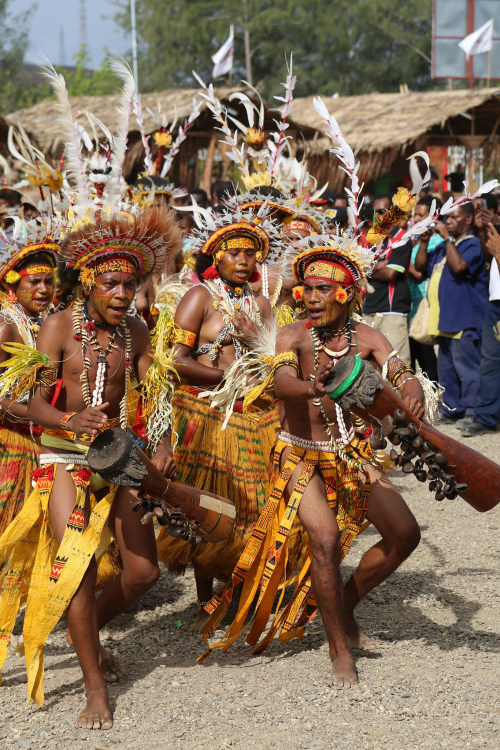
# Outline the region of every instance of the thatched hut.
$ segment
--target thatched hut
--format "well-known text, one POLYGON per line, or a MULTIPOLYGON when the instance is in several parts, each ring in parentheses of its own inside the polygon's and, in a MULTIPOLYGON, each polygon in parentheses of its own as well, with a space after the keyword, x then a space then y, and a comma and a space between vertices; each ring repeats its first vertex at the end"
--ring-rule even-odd
MULTIPOLYGON (((234 167, 226 155, 224 145, 218 141, 224 136, 216 130, 212 113, 204 105, 200 114, 189 130, 168 176, 175 184, 189 187, 202 186, 207 192, 213 179, 225 179, 233 175, 234 167)), ((32 107, 12 113, 7 118, 10 124, 22 126, 36 145, 40 147, 48 159, 55 163, 61 158, 63 150, 63 139, 57 129, 57 111, 55 99, 48 99, 32 107)), ((192 111, 192 99, 199 96, 199 89, 177 89, 156 93, 147 93, 140 96, 146 134, 151 134, 156 129, 155 120, 148 110, 157 111, 159 107, 170 123, 177 117, 176 131, 192 111)), ((88 121, 83 112, 90 111, 96 115, 113 131, 116 109, 119 103, 119 95, 103 96, 80 96, 70 99, 74 117, 88 129, 88 121)), ((134 116, 131 116, 127 151, 124 164, 123 175, 127 181, 133 182, 144 168, 144 149, 134 116)), ((229 101, 230 94, 245 89, 237 87, 216 89, 215 94, 230 113, 246 122, 242 105, 237 101, 229 101)), ((265 107, 265 128, 272 128, 272 119, 277 112, 265 107)), ((151 140, 150 147, 154 158, 156 154, 155 144, 151 140)))
MULTIPOLYGON (((486 158, 498 149, 500 120, 500 89, 496 88, 486 89, 375 94, 345 97, 322 97, 328 109, 336 117, 343 134, 361 163, 359 177, 367 184, 386 171, 391 171, 399 183, 408 173, 407 157, 415 151, 436 149, 436 154, 450 146, 465 146, 465 166, 473 173, 476 164, 477 149, 481 149, 486 158)), ((306 137, 302 153, 308 158, 309 168, 321 185, 328 181, 332 190, 341 190, 347 177, 338 167, 338 159, 329 152, 333 144, 324 134, 327 128, 313 106, 313 96, 294 100, 291 111, 291 117, 297 127, 316 134, 312 138, 306 137)))
MULTIPOLYGON (((479 162, 500 152, 500 88, 485 89, 377 94, 333 98, 323 97, 326 106, 338 120, 344 136, 361 162, 359 177, 368 185, 389 169, 399 185, 408 173, 407 157, 417 150, 426 150, 431 153, 441 177, 450 169, 448 146, 463 146, 464 164, 470 180, 479 162)), ((237 178, 237 170, 227 157, 220 132, 215 129, 212 113, 203 105, 201 113, 190 129, 168 176, 176 185, 185 185, 190 188, 201 186, 207 190, 214 179, 237 178)), ((328 182, 332 190, 341 190, 347 179, 335 156, 330 153, 333 143, 325 136, 326 127, 314 108, 312 96, 294 100, 290 114, 288 134, 295 139, 296 155, 307 157, 310 172, 315 176, 319 186, 328 182)), ((10 114, 5 118, 8 123, 21 125, 34 141, 55 164, 61 158, 63 147, 61 135, 56 129, 57 115, 55 100, 49 99, 30 108, 10 114)), ((175 118, 181 124, 191 111, 193 97, 199 97, 199 89, 177 89, 156 93, 141 94, 141 100, 146 134, 155 131, 155 121, 147 109, 156 110, 159 106, 170 122, 175 118)), ((105 96, 79 96, 71 99, 72 109, 77 119, 86 125, 85 110, 96 113, 112 131, 119 95, 105 96)), ((134 117, 131 117, 128 148, 124 165, 124 177, 132 183, 143 169, 144 150, 134 117)), ((242 105, 237 101, 229 101, 230 93, 245 89, 221 87, 214 92, 233 115, 245 121, 242 105)), ((277 110, 265 107, 265 127, 270 129, 277 110)), ((6 130, 0 127, 0 152, 6 130)), ((447 189, 447 184, 442 180, 437 189, 447 189)), ((151 149, 155 157, 155 145, 151 142, 151 149)))

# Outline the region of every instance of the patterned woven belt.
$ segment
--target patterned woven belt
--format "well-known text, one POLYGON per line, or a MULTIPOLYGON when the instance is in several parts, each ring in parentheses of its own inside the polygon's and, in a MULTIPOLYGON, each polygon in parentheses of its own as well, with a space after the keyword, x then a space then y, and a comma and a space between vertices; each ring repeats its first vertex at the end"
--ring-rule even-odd
POLYGON ((331 442, 327 441, 319 442, 305 439, 291 434, 284 431, 278 432, 278 440, 292 445, 310 450, 315 450, 325 452, 336 453, 337 449, 331 442))
POLYGON ((51 464, 76 464, 82 466, 88 466, 88 461, 83 454, 73 454, 69 453, 67 454, 41 454, 39 458, 40 466, 51 464))

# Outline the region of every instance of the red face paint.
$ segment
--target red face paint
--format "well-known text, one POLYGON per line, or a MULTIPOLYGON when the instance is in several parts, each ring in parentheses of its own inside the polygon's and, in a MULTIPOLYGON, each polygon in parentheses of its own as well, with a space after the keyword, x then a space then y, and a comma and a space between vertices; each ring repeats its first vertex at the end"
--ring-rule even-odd
POLYGON ((107 323, 109 325, 116 326, 122 321, 134 299, 137 287, 137 280, 134 274, 119 272, 110 272, 97 276, 95 285, 91 288, 88 300, 88 311, 91 317, 97 322, 107 323))
POLYGON ((226 281, 233 285, 242 285, 247 283, 255 268, 256 264, 256 250, 247 248, 234 248, 224 252, 220 260, 216 261, 219 274, 226 281))
POLYGON ((340 303, 337 298, 338 289, 344 289, 331 281, 320 279, 306 279, 304 283, 303 302, 310 321, 313 327, 333 327, 344 316, 346 308, 352 298, 352 289, 347 289, 347 298, 345 302, 340 303))
POLYGON ((36 273, 38 274, 22 276, 15 289, 15 293, 19 302, 29 315, 38 315, 46 310, 49 306, 52 300, 54 289, 54 277, 52 273, 36 273))

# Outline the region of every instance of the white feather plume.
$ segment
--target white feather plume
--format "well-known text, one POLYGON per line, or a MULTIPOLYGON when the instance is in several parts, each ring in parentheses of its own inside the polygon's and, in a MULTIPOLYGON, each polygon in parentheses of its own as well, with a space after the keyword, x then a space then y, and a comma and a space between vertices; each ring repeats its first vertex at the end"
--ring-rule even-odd
POLYGON ((109 196, 111 205, 115 205, 120 197, 120 184, 122 173, 122 168, 126 150, 128 134, 130 115, 136 87, 132 72, 129 66, 123 58, 117 56, 110 59, 110 67, 117 77, 121 79, 123 85, 120 102, 117 108, 117 119, 115 125, 115 134, 113 138, 112 149, 111 165, 113 177, 114 195, 109 196))
POLYGON ((69 178, 73 180, 75 184, 76 201, 85 213, 89 205, 85 167, 81 151, 81 142, 73 115, 64 77, 55 70, 48 60, 40 66, 41 73, 49 82, 56 94, 57 100, 57 108, 60 113, 59 123, 63 130, 65 141, 65 168, 69 178))
POLYGON ((350 177, 351 183, 350 188, 345 188, 349 202, 349 208, 357 219, 360 207, 359 200, 359 194, 364 186, 359 184, 358 173, 360 163, 356 162, 352 149, 344 138, 340 127, 336 119, 328 110, 323 100, 319 97, 313 98, 313 105, 318 113, 326 123, 329 131, 327 134, 337 145, 331 150, 337 157, 343 166, 340 168, 350 177))
POLYGON ((407 160, 410 161, 409 170, 412 181, 411 195, 417 195, 426 184, 430 181, 431 177, 429 166, 429 155, 424 151, 418 151, 410 156, 407 160), (417 161, 417 156, 423 159, 426 165, 426 171, 424 176, 422 176, 417 161))

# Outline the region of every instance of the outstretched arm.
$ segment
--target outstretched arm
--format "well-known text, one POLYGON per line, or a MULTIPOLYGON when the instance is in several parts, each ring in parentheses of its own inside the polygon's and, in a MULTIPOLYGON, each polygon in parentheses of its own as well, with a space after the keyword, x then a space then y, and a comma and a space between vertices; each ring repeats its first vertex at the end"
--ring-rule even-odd
POLYGON ((405 370, 409 365, 395 354, 391 356, 393 349, 387 338, 379 331, 371 329, 369 338, 371 349, 370 357, 382 370, 388 362, 387 375, 389 381, 399 390, 400 396, 407 408, 418 418, 423 418, 425 411, 425 398, 421 384, 411 369, 405 370))

